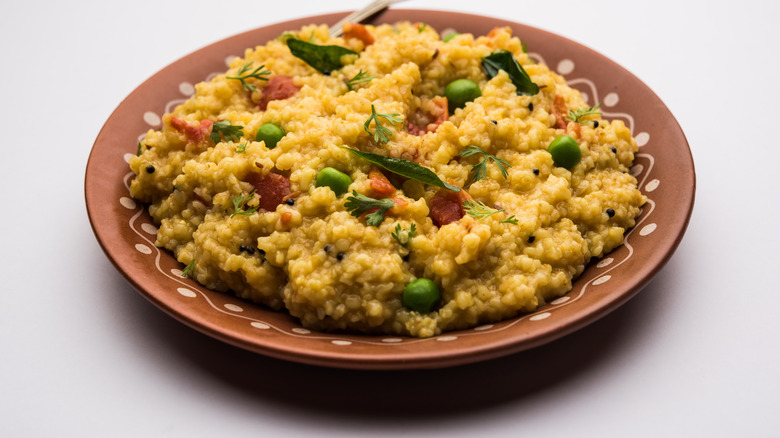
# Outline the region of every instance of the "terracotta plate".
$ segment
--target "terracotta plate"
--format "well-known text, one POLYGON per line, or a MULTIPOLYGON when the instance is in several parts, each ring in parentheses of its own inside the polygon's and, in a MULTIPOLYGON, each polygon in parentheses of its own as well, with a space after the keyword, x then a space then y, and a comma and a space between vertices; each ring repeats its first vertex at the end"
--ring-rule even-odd
POLYGON ((641 146, 633 170, 648 201, 635 228, 628 233, 625 245, 600 260, 593 261, 568 294, 531 314, 507 321, 425 339, 384 336, 339 335, 313 332, 301 327, 293 318, 237 299, 229 295, 206 290, 180 274, 182 267, 171 254, 154 247, 156 229, 144 208, 129 197, 128 186, 132 175, 126 162, 148 128, 159 128, 161 116, 194 92, 193 85, 227 69, 226 59, 244 54, 244 48, 260 45, 288 30, 312 23, 334 23, 345 14, 333 14, 306 18, 273 25, 225 39, 178 60, 146 81, 124 100, 107 121, 96 140, 87 165, 85 184, 87 210, 97 239, 113 264, 143 295, 166 312, 194 328, 223 341, 261 354, 304 363, 347 368, 378 369, 426 368, 450 366, 494 358, 544 344, 576 330, 611 312, 642 289, 670 258, 684 234, 693 206, 696 183, 692 158, 682 130, 660 99, 636 77, 600 54, 564 38, 528 26, 492 18, 440 11, 389 10, 373 18, 373 23, 392 23, 400 20, 423 21, 440 31, 448 28, 483 35, 496 26, 510 26, 527 45, 533 57, 563 75, 571 85, 581 90, 591 106, 601 102, 604 118, 624 120, 641 146))

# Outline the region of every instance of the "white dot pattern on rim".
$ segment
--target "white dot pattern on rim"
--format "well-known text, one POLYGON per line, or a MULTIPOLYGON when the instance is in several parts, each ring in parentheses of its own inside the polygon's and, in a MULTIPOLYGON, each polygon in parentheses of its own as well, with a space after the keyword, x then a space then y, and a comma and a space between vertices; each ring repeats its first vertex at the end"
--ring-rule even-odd
POLYGON ((144 223, 141 225, 141 229, 147 233, 151 235, 155 235, 156 234, 158 230, 157 229, 154 225, 148 223, 144 223))
POLYGON ((659 184, 660 186, 660 182, 658 179, 654 179, 652 180, 646 184, 645 189, 647 192, 651 192, 658 188, 659 184))
POLYGON ((639 234, 642 236, 646 236, 654 232, 657 226, 654 222, 645 226, 640 230, 639 234))
POLYGON ((122 206, 126 208, 131 210, 136 208, 136 203, 133 199, 126 197, 121 197, 119 201, 122 206))
POLYGON ((331 343, 335 345, 343 346, 347 346, 352 344, 352 342, 351 341, 339 340, 332 340, 331 343))
POLYGON ((398 338, 386 338, 382 339, 382 342, 387 343, 398 343, 402 342, 402 339, 398 338))
POLYGON ((643 132, 636 135, 635 139, 639 147, 645 146, 649 141, 650 140, 650 136, 647 132, 643 132))
POLYGON ((575 63, 572 60, 568 59, 564 59, 559 62, 557 68, 558 73, 565 75, 569 74, 573 72, 575 67, 575 63))
POLYGON ((230 303, 228 303, 223 306, 227 309, 236 312, 243 312, 244 310, 243 308, 237 305, 230 303))
POLYGON ((581 94, 582 98, 585 103, 589 103, 590 99, 590 97, 587 93, 583 92, 581 92, 581 94))
POLYGON ((493 326, 492 324, 488 324, 486 325, 479 326, 473 329, 476 331, 482 331, 491 329, 493 326))
POLYGON ((613 263, 614 259, 610 257, 608 257, 603 259, 596 265, 598 268, 602 268, 608 266, 613 263))
POLYGON ((438 341, 446 342, 448 341, 452 341, 457 339, 457 336, 440 336, 435 339, 438 341))
POLYGON ((224 61, 227 67, 230 67, 231 62, 238 57, 233 55, 229 55, 231 56, 226 57, 224 61))
POLYGON ((125 162, 129 163, 130 159, 136 155, 129 153, 127 153, 123 155, 123 158, 125 162))
POLYGON ((310 334, 311 332, 310 330, 303 328, 294 328, 291 330, 295 333, 300 334, 310 334))
POLYGON ((538 321, 546 319, 551 316, 551 313, 550 312, 546 312, 540 314, 534 315, 529 318, 532 321, 538 321))
POLYGON ((161 121, 160 117, 155 113, 151 111, 148 111, 143 114, 143 118, 144 122, 153 127, 156 126, 160 125, 161 121))
POLYGON ((183 273, 183 271, 179 269, 175 268, 174 268, 170 270, 171 274, 172 274, 176 277, 182 277, 183 273))
POLYGON ((551 304, 558 305, 562 304, 569 301, 570 299, 570 297, 568 296, 564 296, 552 301, 551 304))
POLYGON ((258 322, 251 322, 250 325, 258 329, 265 330, 270 329, 270 326, 264 323, 258 322))
POLYGON ((593 285, 598 285, 603 284, 607 282, 611 279, 611 276, 610 275, 607 275, 600 277, 593 281, 593 285))
POLYGON ((630 174, 635 177, 636 177, 642 173, 644 169, 644 166, 641 164, 637 164, 630 169, 630 174))
POLYGON ((192 298, 196 297, 196 293, 193 291, 189 289, 185 288, 178 288, 177 291, 179 293, 183 296, 190 298, 192 298))
POLYGON ((136 250, 144 254, 152 254, 152 249, 147 246, 143 244, 136 244, 135 246, 136 250))
POLYGON ((179 84, 179 89, 180 93, 186 96, 191 96, 195 94, 195 88, 191 83, 187 82, 183 82, 179 84))
POLYGON ((612 107, 616 105, 619 101, 619 97, 617 93, 612 92, 612 93, 607 94, 604 98, 603 102, 605 106, 612 107))

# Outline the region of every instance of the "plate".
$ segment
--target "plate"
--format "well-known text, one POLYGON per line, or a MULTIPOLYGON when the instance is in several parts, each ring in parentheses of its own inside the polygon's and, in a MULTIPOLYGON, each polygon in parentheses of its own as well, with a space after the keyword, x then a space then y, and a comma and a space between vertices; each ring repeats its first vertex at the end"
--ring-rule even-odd
POLYGON ((636 225, 625 237, 625 244, 603 258, 592 262, 568 294, 531 313, 500 323, 490 324, 426 339, 322 333, 305 329, 292 317, 202 287, 187 278, 181 278, 181 266, 170 253, 154 247, 156 228, 142 205, 130 198, 128 188, 132 176, 126 160, 135 153, 137 142, 151 128, 159 128, 162 115, 193 94, 195 84, 225 70, 231 57, 243 55, 245 48, 263 44, 288 30, 312 23, 336 23, 345 13, 309 17, 268 26, 230 37, 192 53, 158 72, 135 90, 114 111, 98 135, 88 161, 85 180, 86 205, 94 233, 111 262, 140 293, 170 315, 200 331, 235 346, 277 358, 316 365, 360 369, 399 369, 444 367, 492 359, 550 342, 593 322, 619 307, 643 288, 669 260, 681 240, 689 222, 695 195, 695 168, 685 136, 670 111, 650 89, 625 69, 590 49, 562 37, 532 27, 495 18, 440 11, 392 9, 373 17, 371 24, 390 23, 402 20, 425 22, 440 31, 450 29, 484 36, 495 26, 508 26, 529 46, 531 56, 565 77, 569 84, 581 91, 590 105, 600 104, 605 119, 622 119, 631 130, 640 147, 632 170, 647 200, 636 225))

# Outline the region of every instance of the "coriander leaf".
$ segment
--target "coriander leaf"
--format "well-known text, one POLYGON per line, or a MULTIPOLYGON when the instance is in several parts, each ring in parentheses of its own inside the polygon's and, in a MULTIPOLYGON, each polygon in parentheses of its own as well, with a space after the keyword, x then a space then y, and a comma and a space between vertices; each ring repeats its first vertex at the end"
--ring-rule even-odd
POLYGON ((347 55, 359 55, 353 51, 340 46, 332 45, 318 45, 293 38, 287 39, 287 44, 292 54, 305 62, 318 71, 324 74, 329 74, 331 71, 339 69, 344 65, 341 60, 342 56, 347 55))
POLYGON ((247 72, 253 63, 253 61, 249 61, 238 69, 237 76, 227 76, 226 79, 240 80, 245 91, 251 92, 255 92, 257 87, 255 84, 247 82, 247 79, 252 78, 262 81, 268 81, 267 75, 272 73, 268 70, 264 69, 265 65, 262 65, 256 68, 252 71, 248 73, 247 72))
POLYGON ((137 148, 136 156, 140 156, 141 155, 143 151, 143 147, 141 142, 139 140, 137 148))
POLYGON ((353 195, 348 197, 345 206, 347 210, 353 217, 358 217, 376 208, 376 211, 366 214, 366 223, 370 226, 379 226, 384 218, 386 212, 396 204, 390 199, 374 199, 358 193, 353 190, 353 195))
POLYGON ((412 223, 409 230, 405 230, 405 229, 401 227, 401 224, 397 224, 394 230, 390 235, 401 245, 406 248, 413 237, 417 235, 416 226, 414 223, 412 223))
POLYGON ((366 72, 361 69, 355 76, 347 81, 346 84, 349 90, 352 91, 354 90, 354 86, 361 83, 369 82, 377 77, 370 75, 366 72))
POLYGON ((501 221, 501 223, 507 223, 517 225, 519 221, 517 220, 519 219, 515 218, 515 215, 512 215, 501 221))
POLYGON ((232 125, 229 120, 221 120, 213 123, 212 127, 212 131, 209 138, 216 144, 223 140, 226 141, 228 140, 235 141, 239 140, 243 134, 243 126, 237 125, 232 125))
POLYGON ((536 95, 539 91, 539 86, 533 82, 528 74, 509 51, 503 50, 497 50, 488 56, 483 58, 482 64, 483 70, 490 80, 497 75, 500 70, 504 70, 508 75, 511 81, 516 87, 518 95, 536 95))
POLYGON ((581 124, 586 124, 589 120, 583 118, 592 115, 601 115, 601 112, 599 110, 601 104, 597 104, 596 106, 588 108, 582 108, 575 110, 570 110, 566 118, 567 120, 581 124))
POLYGON ((487 171, 487 165, 489 161, 493 161, 498 168, 505 179, 509 176, 506 167, 512 167, 508 162, 493 155, 489 154, 477 146, 471 145, 462 150, 459 156, 468 157, 476 154, 480 154, 484 155, 484 159, 479 163, 471 168, 471 172, 475 172, 472 177, 473 181, 477 181, 486 177, 487 171))
POLYGON ((239 144, 236 149, 236 153, 244 153, 246 152, 246 148, 248 145, 247 141, 243 143, 239 144))
POLYGON ((430 169, 408 160, 397 158, 388 157, 368 152, 359 151, 342 145, 341 147, 364 159, 369 162, 389 171, 404 177, 416 180, 426 184, 444 188, 457 192, 461 190, 461 188, 444 182, 430 169))
POLYGON ((255 212, 259 209, 259 205, 245 209, 247 202, 251 200, 254 196, 256 191, 254 190, 247 196, 245 198, 243 194, 237 195, 231 199, 234 206, 234 211, 230 217, 232 218, 239 215, 249 216, 255 212))
POLYGON ((390 122, 393 126, 397 123, 401 123, 402 119, 395 117, 401 115, 397 113, 385 114, 377 113, 373 104, 371 105, 372 113, 364 124, 364 130, 372 136, 376 142, 381 144, 389 142, 389 135, 392 135, 392 131, 381 125, 379 118, 383 118, 390 122), (370 124, 372 120, 374 120, 376 129, 373 134, 370 130, 370 124))
POLYGON ((191 276, 194 265, 197 259, 193 259, 185 268, 181 273, 181 277, 186 277, 191 276))
POLYGON ((503 211, 503 209, 497 210, 487 207, 483 202, 469 199, 463 202, 463 206, 466 213, 471 216, 478 220, 484 219, 492 215, 503 211))

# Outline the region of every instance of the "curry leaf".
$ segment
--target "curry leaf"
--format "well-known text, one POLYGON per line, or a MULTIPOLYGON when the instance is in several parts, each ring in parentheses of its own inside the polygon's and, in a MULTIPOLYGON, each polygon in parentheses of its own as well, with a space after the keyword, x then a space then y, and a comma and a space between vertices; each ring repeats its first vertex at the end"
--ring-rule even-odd
POLYGON ((539 89, 538 85, 533 82, 528 74, 509 51, 503 50, 498 50, 483 59, 482 64, 483 70, 490 80, 497 75, 500 70, 504 70, 508 75, 511 81, 516 87, 518 95, 534 95, 538 93, 539 89))
POLYGON ((376 165, 389 171, 404 177, 416 180, 423 183, 448 189, 455 192, 461 191, 460 187, 454 186, 443 181, 430 169, 408 160, 397 158, 388 157, 368 152, 356 150, 342 145, 341 147, 348 150, 354 154, 376 165))
POLYGON ((331 71, 339 69, 344 65, 341 60, 343 55, 358 55, 353 51, 340 46, 332 45, 319 45, 306 42, 293 38, 287 39, 287 44, 292 54, 305 62, 323 74, 329 74, 331 71))

